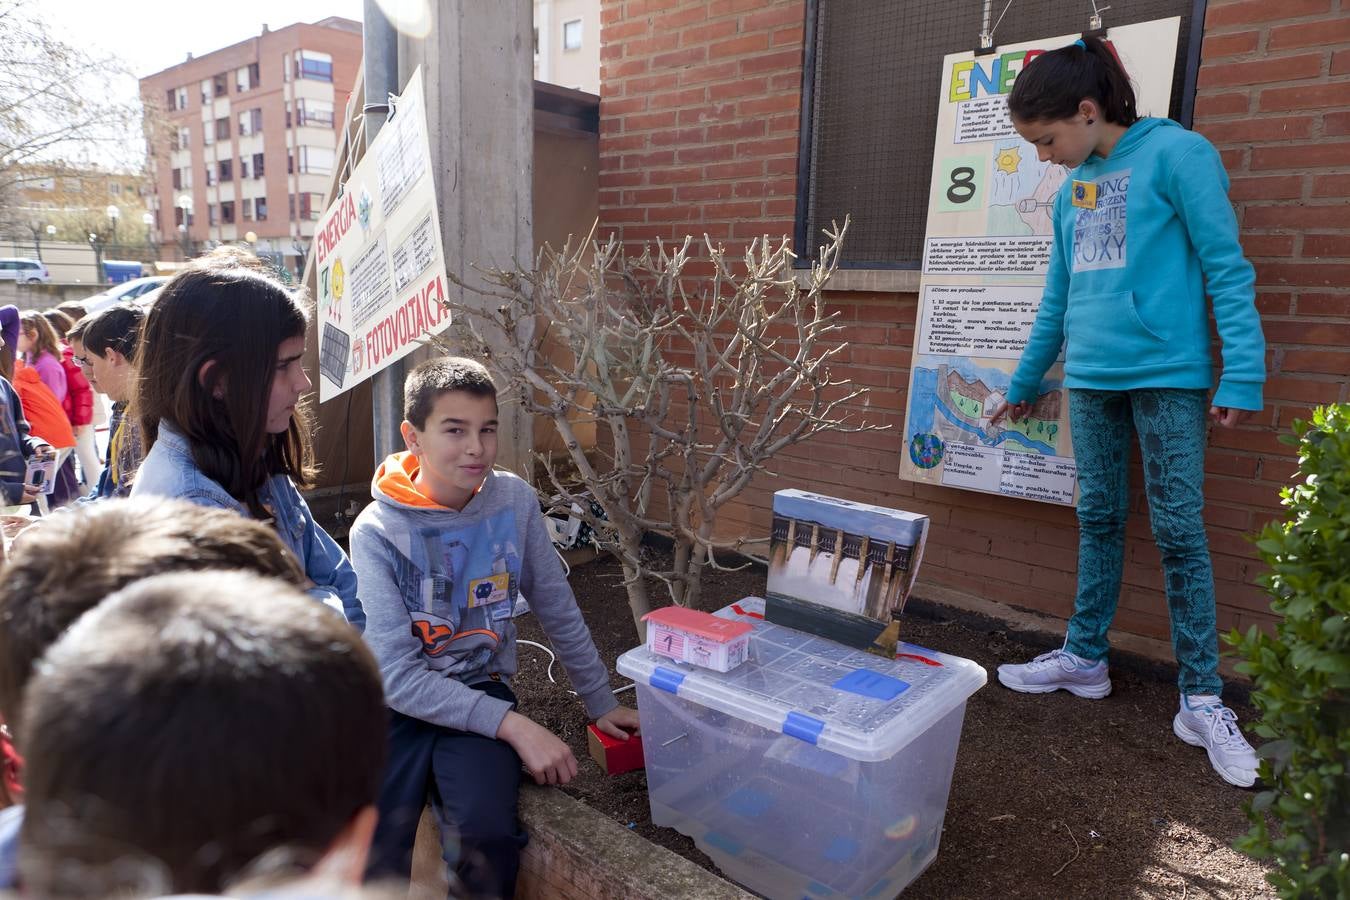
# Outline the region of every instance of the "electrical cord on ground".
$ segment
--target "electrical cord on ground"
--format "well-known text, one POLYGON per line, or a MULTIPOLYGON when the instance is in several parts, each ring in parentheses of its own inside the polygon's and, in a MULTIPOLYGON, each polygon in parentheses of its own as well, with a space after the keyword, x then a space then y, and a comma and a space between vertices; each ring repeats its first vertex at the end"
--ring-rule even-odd
MULTIPOLYGON (((548 654, 550 660, 546 672, 548 678, 550 682, 556 685, 557 683, 552 673, 553 666, 556 661, 556 656, 550 648, 537 642, 522 639, 518 639, 516 643, 531 646, 542 650, 548 654)), ((631 683, 622 687, 612 690, 615 695, 636 687, 636 683, 631 683)), ((569 694, 576 696, 576 691, 568 690, 569 694)))

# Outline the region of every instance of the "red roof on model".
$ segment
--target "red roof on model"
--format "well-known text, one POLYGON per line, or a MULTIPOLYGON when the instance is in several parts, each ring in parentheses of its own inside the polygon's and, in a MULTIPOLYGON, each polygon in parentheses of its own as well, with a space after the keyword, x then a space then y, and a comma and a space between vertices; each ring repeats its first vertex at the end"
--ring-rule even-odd
POLYGON ((708 613, 677 606, 670 606, 649 613, 643 617, 643 621, 648 621, 678 629, 719 642, 727 642, 753 630, 753 624, 722 618, 708 613))

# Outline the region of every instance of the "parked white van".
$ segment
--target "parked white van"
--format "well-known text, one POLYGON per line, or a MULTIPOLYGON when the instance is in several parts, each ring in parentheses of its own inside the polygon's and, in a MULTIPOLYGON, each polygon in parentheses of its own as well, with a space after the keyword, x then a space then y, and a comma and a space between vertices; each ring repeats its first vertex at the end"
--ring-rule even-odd
POLYGON ((49 283, 51 279, 48 269, 40 260, 31 258, 11 257, 2 257, 0 261, 0 280, 11 280, 23 283, 49 283))

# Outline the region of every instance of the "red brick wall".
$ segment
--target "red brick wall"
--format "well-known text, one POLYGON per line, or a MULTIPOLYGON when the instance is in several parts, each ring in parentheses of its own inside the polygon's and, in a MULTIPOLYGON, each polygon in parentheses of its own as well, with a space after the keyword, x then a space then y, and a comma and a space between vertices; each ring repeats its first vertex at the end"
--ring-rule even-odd
MULTIPOLYGON (((1279 513, 1278 489, 1294 470, 1293 449, 1278 442, 1278 434, 1314 404, 1345 399, 1350 355, 1350 219, 1350 11, 1342 0, 1210 0, 1194 124, 1220 148, 1229 169, 1245 247, 1257 267, 1260 305, 1270 346, 1266 410, 1250 426, 1214 433, 1207 459, 1207 519, 1218 587, 1220 628, 1271 622, 1267 598, 1251 581, 1261 569, 1246 536, 1279 513)), ((735 246, 758 234, 789 235, 793 227, 804 8, 802 0, 602 0, 600 199, 602 228, 632 243, 706 232, 735 246)), ((917 303, 915 294, 837 292, 830 295, 852 344, 833 374, 872 388, 868 420, 893 425, 889 433, 821 438, 792 449, 776 467, 780 477, 759 479, 724 516, 723 532, 767 534, 771 491, 793 485, 928 513, 934 524, 921 581, 1065 617, 1072 610, 1077 529, 1071 509, 907 482, 896 477, 917 303)), ((1117 629, 1157 637, 1169 633, 1158 554, 1152 543, 1142 493, 1136 490, 1128 533, 1127 562, 1117 629)), ((1136 458, 1132 483, 1142 483, 1136 458)))

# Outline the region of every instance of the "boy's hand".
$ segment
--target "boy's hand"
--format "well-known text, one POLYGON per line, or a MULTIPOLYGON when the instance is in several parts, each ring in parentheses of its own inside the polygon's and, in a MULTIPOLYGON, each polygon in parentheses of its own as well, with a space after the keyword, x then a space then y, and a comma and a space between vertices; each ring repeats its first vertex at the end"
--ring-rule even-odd
POLYGON ((578 774, 577 762, 570 748, 556 736, 524 715, 510 710, 502 721, 496 736, 510 745, 520 757, 526 769, 538 784, 565 784, 578 774))
POLYGON ((595 723, 598 729, 608 735, 621 740, 627 740, 630 735, 639 732, 639 717, 637 711, 621 705, 597 719, 595 723))

